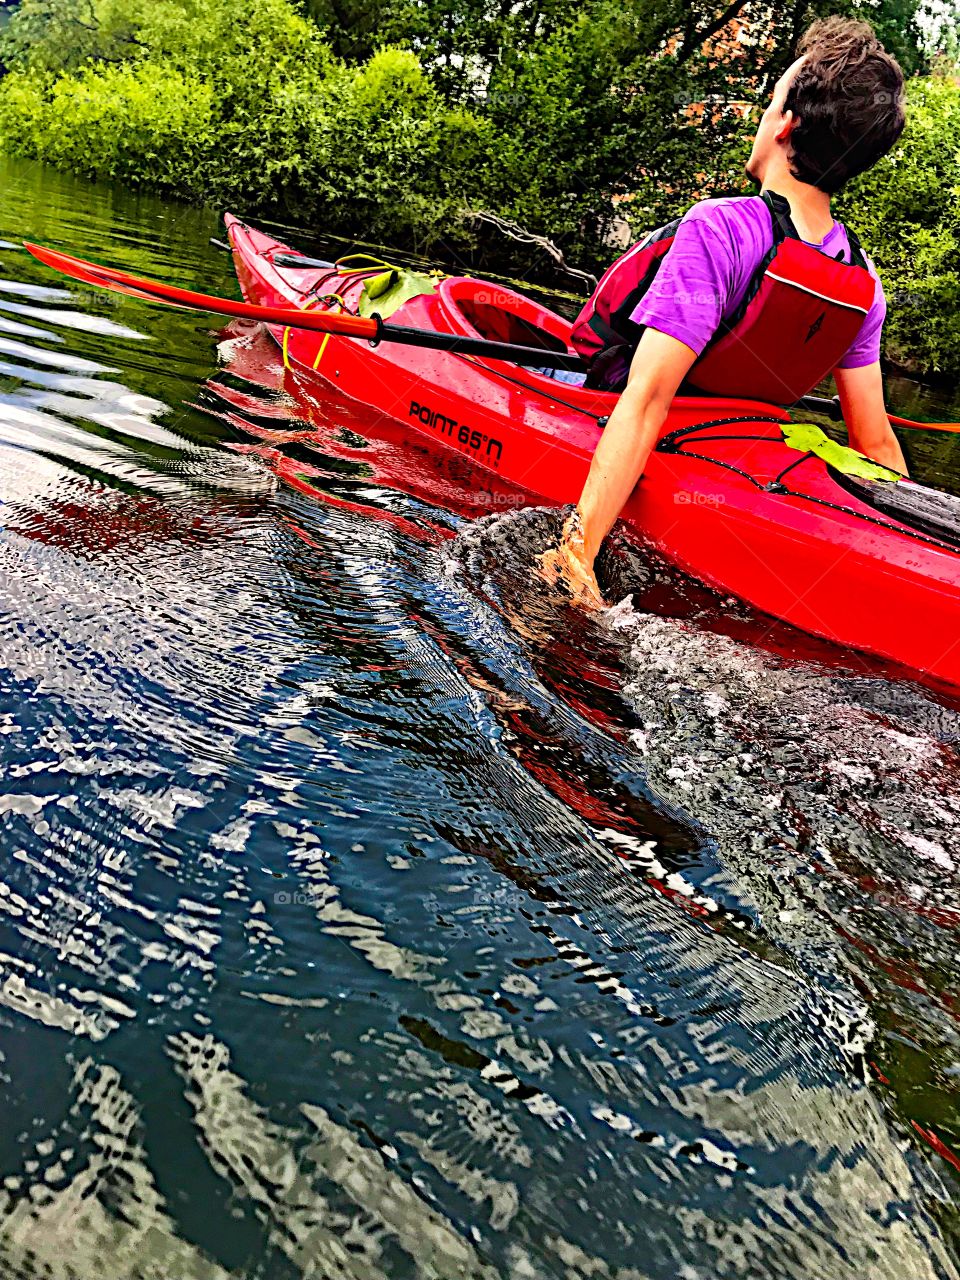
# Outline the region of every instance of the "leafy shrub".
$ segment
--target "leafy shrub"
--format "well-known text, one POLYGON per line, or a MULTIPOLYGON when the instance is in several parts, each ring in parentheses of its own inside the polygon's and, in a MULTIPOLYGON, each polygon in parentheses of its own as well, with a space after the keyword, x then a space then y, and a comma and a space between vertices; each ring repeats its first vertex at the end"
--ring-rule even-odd
POLYGON ((856 228, 882 276, 888 300, 885 352, 893 361, 911 368, 960 377, 960 106, 960 82, 948 75, 913 79, 908 85, 907 127, 899 145, 845 194, 837 212, 856 228))
POLYGON ((725 152, 740 123, 733 115, 721 113, 699 121, 686 114, 686 104, 725 87, 725 71, 694 59, 681 68, 657 46, 654 32, 637 20, 636 12, 612 0, 602 0, 535 47, 504 60, 491 79, 486 114, 499 136, 486 179, 497 209, 504 209, 523 224, 564 240, 568 256, 592 255, 593 263, 612 211, 611 197, 624 196, 644 210, 635 221, 637 233, 682 211, 696 198, 696 189, 721 169, 725 152))
POLYGON ((146 182, 197 197, 204 195, 203 162, 214 139, 215 99, 212 87, 163 65, 145 63, 136 67, 127 65, 81 68, 74 76, 31 75, 15 72, 5 77, 0 94, 0 148, 46 161, 88 176, 118 178, 132 184, 146 182))
POLYGON ((305 219, 319 217, 330 229, 363 226, 365 233, 429 238, 455 219, 464 199, 456 178, 475 171, 486 130, 464 110, 446 105, 410 51, 384 48, 358 67, 333 59, 318 29, 284 0, 250 0, 239 10, 212 0, 91 0, 82 63, 58 74, 49 69, 57 42, 72 31, 73 0, 24 0, 20 29, 7 51, 15 69, 0 83, 0 147, 82 173, 147 184, 197 200, 284 212, 305 219), (62 21, 30 26, 59 14, 62 21))
POLYGON ((362 227, 366 233, 395 237, 399 233, 428 242, 455 222, 468 194, 466 188, 487 151, 491 130, 469 112, 446 106, 411 52, 385 48, 360 67, 342 66, 323 81, 306 110, 303 152, 313 188, 307 192, 301 181, 298 205, 303 208, 322 197, 331 225, 362 227))
POLYGON ((75 0, 74 4, 61 0, 21 0, 21 4, 12 15, 0 38, 0 57, 7 68, 28 69, 40 72, 74 70, 91 58, 113 59, 122 55, 123 39, 118 45, 112 33, 101 27, 96 8, 96 0, 75 0))

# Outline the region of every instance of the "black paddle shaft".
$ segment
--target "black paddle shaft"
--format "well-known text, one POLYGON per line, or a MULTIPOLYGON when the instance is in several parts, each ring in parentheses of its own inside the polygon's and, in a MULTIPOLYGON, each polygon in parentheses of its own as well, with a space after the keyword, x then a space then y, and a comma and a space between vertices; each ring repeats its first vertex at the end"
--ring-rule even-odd
POLYGON ((581 357, 571 352, 560 352, 550 349, 525 346, 471 337, 384 323, 379 317, 372 317, 379 321, 377 336, 370 341, 375 346, 382 340, 430 349, 448 351, 456 354, 471 355, 504 360, 523 366, 576 371, 584 371, 586 367, 581 357))
POLYGON ((805 409, 821 413, 834 421, 842 421, 842 413, 839 398, 835 397, 830 399, 813 395, 808 395, 803 397, 792 407, 805 409))

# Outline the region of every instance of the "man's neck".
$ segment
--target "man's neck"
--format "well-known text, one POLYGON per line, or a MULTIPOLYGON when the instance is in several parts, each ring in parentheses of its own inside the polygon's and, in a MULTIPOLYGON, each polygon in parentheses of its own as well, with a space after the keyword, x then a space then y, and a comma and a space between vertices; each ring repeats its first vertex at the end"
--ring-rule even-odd
POLYGON ((831 214, 829 194, 807 183, 800 182, 787 170, 765 174, 762 184, 762 191, 770 190, 784 197, 789 203, 793 222, 802 239, 814 244, 821 243, 835 224, 831 214))

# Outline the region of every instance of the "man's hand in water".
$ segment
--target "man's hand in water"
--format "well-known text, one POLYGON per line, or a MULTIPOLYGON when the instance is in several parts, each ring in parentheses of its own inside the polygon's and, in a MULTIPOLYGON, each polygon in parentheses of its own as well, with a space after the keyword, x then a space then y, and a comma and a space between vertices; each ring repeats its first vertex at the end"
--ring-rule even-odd
POLYGON ((603 608, 604 603, 594 571, 592 559, 586 554, 579 516, 574 512, 565 523, 558 547, 547 551, 539 560, 541 576, 554 585, 564 585, 575 602, 591 609, 603 608))
POLYGON ((629 379, 598 442, 576 511, 565 524, 558 549, 548 551, 540 560, 541 573, 549 581, 565 585, 575 601, 591 609, 604 606, 593 568, 594 560, 601 545, 630 496, 650 456, 679 385, 696 358, 696 352, 678 340, 649 326, 643 333, 632 361, 629 379))

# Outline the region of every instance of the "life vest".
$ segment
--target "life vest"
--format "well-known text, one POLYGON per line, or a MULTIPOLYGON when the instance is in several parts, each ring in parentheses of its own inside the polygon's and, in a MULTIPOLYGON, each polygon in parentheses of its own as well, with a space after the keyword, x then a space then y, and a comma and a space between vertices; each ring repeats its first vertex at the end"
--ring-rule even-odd
MULTIPOLYGON (((807 394, 836 367, 855 339, 875 298, 875 285, 856 235, 847 230, 852 261, 845 264, 802 242, 794 226, 786 199, 767 191, 761 196, 771 212, 774 245, 756 269, 738 311, 723 322, 687 375, 683 389, 787 405, 807 394)), ((672 246, 681 219, 676 220, 644 237, 608 269, 572 327, 572 343, 588 363, 587 386, 620 391, 644 328, 629 318, 650 287, 672 246)))

